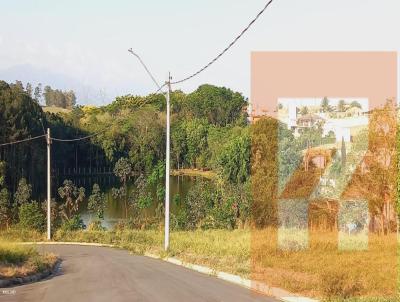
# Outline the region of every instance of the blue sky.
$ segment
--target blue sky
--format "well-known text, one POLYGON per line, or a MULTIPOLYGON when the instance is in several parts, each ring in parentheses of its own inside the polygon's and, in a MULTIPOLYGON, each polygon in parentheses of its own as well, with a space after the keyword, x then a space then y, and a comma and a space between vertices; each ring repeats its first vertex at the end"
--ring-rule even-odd
MULTIPOLYGON (((17 77, 33 82, 42 81, 57 88, 77 90, 80 104, 104 104, 110 102, 115 96, 128 93, 147 94, 154 90, 153 84, 137 61, 126 50, 131 47, 143 58, 160 82, 171 72, 174 79, 179 79, 197 70, 223 49, 264 5, 267 0, 215 0, 189 1, 181 0, 157 1, 121 0, 109 1, 89 0, 81 1, 27 0, 23 1, 3 0, 0 13, 0 77, 10 81, 17 77)), ((203 74, 187 83, 173 88, 191 91, 204 82, 226 86, 241 92, 248 97, 250 93, 250 51, 277 50, 288 51, 309 50, 400 50, 400 0, 275 0, 270 8, 240 42, 216 64, 203 74)))

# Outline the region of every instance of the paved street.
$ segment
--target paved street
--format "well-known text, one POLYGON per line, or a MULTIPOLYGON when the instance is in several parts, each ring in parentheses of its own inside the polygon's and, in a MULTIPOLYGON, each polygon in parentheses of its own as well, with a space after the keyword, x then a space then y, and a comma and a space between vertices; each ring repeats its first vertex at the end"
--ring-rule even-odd
POLYGON ((47 245, 37 247, 42 251, 51 251, 61 256, 63 261, 59 272, 51 278, 40 282, 14 287, 7 290, 16 290, 15 294, 5 295, 0 292, 0 301, 17 302, 86 302, 90 301, 105 302, 135 301, 146 302, 171 301, 175 302, 218 301, 236 302, 259 301, 267 301, 272 302, 277 300, 259 295, 239 286, 168 263, 162 261, 141 256, 130 255, 128 251, 102 247, 98 247, 63 245, 57 245, 51 246, 47 245))

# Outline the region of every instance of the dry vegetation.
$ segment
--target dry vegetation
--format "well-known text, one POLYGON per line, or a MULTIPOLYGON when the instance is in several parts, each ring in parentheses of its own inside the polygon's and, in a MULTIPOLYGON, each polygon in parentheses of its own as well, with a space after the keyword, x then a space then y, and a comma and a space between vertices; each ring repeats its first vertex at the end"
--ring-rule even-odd
MULTIPOLYGON (((173 256, 190 263, 208 266, 218 270, 236 274, 305 295, 321 298, 341 298, 334 301, 340 301, 344 298, 364 297, 373 299, 365 301, 399 301, 393 297, 397 290, 398 273, 397 268, 397 243, 395 234, 385 236, 369 235, 369 248, 365 251, 342 251, 338 249, 338 239, 337 233, 329 232, 310 232, 308 239, 310 248, 294 252, 277 250, 277 230, 269 229, 264 231, 236 230, 232 231, 224 230, 193 231, 172 232, 170 250, 167 255, 163 250, 163 231, 124 230, 120 231, 99 231, 57 232, 54 240, 63 241, 97 242, 116 245, 139 254, 147 252, 164 256, 173 256)), ((27 233, 22 234, 15 231, 10 231, 1 233, 2 237, 13 238, 17 240, 30 240, 27 233)), ((42 238, 36 234, 36 241, 42 238)))
POLYGON ((397 268, 398 261, 397 254, 397 241, 395 235, 381 236, 369 235, 369 248, 364 251, 346 251, 338 249, 337 233, 329 232, 311 232, 309 236, 309 249, 297 251, 284 251, 277 249, 277 232, 272 229, 254 232, 251 239, 252 245, 252 279, 263 281, 269 284, 282 287, 291 291, 315 297, 340 297, 344 298, 357 297, 394 297, 397 292, 398 273, 397 268))
POLYGON ((20 245, 4 242, 0 242, 0 279, 19 277, 23 277, 52 268, 58 258, 55 255, 50 253, 42 255, 37 252, 36 248, 30 246, 20 245))

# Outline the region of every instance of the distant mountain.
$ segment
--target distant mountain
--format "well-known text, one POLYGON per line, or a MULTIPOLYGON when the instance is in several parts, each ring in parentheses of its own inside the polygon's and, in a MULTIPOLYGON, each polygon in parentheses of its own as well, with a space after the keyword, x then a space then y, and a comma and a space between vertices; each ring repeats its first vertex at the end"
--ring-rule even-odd
POLYGON ((78 80, 62 73, 57 73, 44 69, 38 68, 29 64, 23 64, 19 65, 16 65, 6 69, 0 70, 0 80, 3 80, 7 82, 14 82, 18 80, 22 81, 24 85, 28 82, 35 86, 39 83, 42 83, 43 87, 49 85, 54 89, 73 90, 77 97, 77 103, 82 104, 95 103, 100 104, 111 101, 107 96, 98 89, 84 85, 78 80))

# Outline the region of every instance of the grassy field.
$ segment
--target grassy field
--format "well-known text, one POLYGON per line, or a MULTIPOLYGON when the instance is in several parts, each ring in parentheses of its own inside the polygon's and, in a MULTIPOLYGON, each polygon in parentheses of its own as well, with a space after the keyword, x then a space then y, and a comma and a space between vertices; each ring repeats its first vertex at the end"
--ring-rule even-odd
MULTIPOLYGON (((379 237, 372 234, 369 238, 369 246, 367 250, 345 251, 338 249, 338 235, 331 233, 310 233, 308 237, 309 250, 288 251, 278 248, 277 231, 270 229, 261 231, 239 230, 230 231, 226 230, 217 230, 185 232, 172 232, 170 250, 167 254, 163 250, 163 231, 153 231, 128 230, 120 231, 83 231, 63 233, 59 231, 54 234, 54 241, 71 241, 94 242, 118 245, 135 253, 142 254, 146 252, 163 256, 173 256, 187 262, 208 266, 218 270, 240 275, 244 277, 253 279, 297 293, 318 298, 329 298, 333 301, 343 301, 344 297, 364 297, 368 299, 353 299, 348 301, 376 301, 383 302, 400 300, 393 297, 397 291, 398 278, 397 265, 397 243, 394 235, 379 237), (376 299, 373 297, 390 297, 376 299), (332 299, 339 295, 340 299, 332 299)), ((44 240, 42 234, 17 231, 11 231, 0 233, 3 238, 16 241, 44 240)))
POLYGON ((33 274, 39 272, 43 271, 53 266, 57 260, 57 258, 54 254, 50 254, 40 255, 37 251, 35 247, 29 246, 24 246, 2 241, 0 244, 0 279, 17 277, 21 277, 33 274))
POLYGON ((49 106, 45 106, 41 108, 44 110, 42 111, 56 114, 59 113, 68 113, 72 111, 70 109, 60 108, 62 107, 49 106))
POLYGON ((216 173, 214 171, 208 170, 210 171, 205 171, 197 169, 174 169, 171 171, 171 175, 176 176, 197 176, 209 179, 212 179, 216 177, 216 173))

